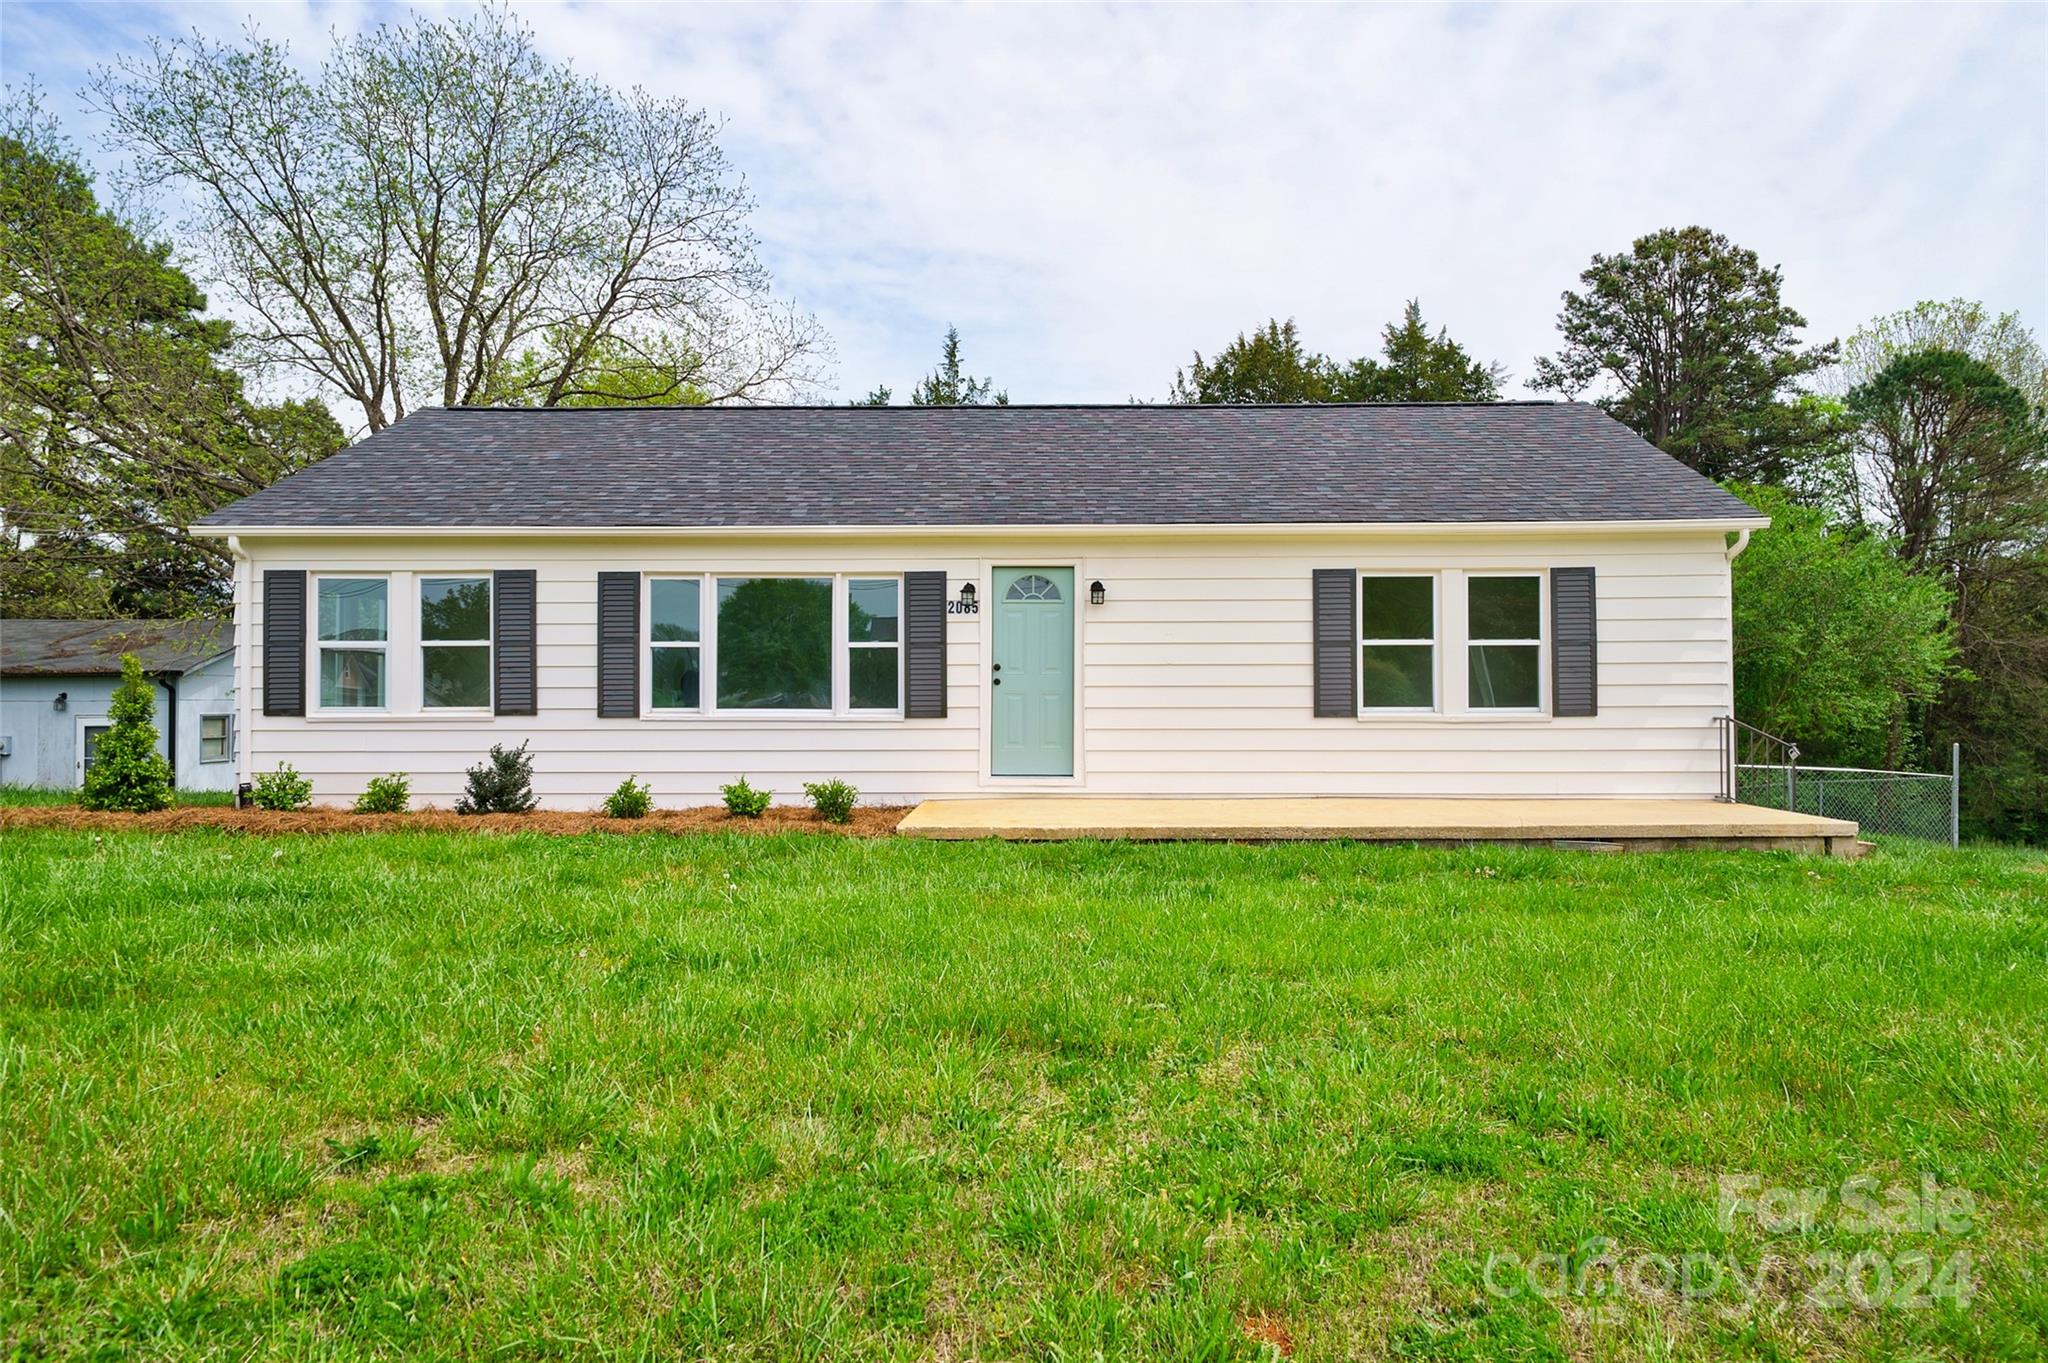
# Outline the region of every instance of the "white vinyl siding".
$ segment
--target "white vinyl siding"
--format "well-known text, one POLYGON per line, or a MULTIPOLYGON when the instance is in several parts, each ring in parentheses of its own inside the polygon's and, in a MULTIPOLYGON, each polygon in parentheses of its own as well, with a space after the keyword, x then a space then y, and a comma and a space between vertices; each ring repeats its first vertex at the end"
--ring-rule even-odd
MULTIPOLYGON (((532 741, 537 790, 550 808, 591 809, 627 774, 639 774, 663 805, 715 803, 719 785, 742 773, 783 800, 801 800, 801 782, 841 777, 861 788, 864 801, 894 803, 1010 788, 985 778, 988 615, 948 615, 948 717, 925 721, 847 713, 789 716, 701 713, 682 723, 596 719, 596 574, 624 568, 652 576, 786 575, 885 579, 916 568, 946 571, 949 602, 967 581, 988 601, 994 563, 1075 563, 1078 581, 1103 580, 1105 604, 1079 603, 1077 778, 1064 788, 1095 794, 1613 795, 1710 797, 1719 789, 1713 722, 1732 703, 1728 572, 1719 531, 1683 530, 1664 534, 1202 537, 893 537, 486 539, 385 538, 350 541, 244 537, 254 561, 241 589, 260 598, 263 568, 307 568, 317 575, 473 571, 485 566, 537 569, 539 714, 529 717, 420 713, 248 716, 241 744, 254 771, 287 759, 310 777, 321 802, 349 801, 374 774, 407 769, 422 803, 450 804, 465 771, 495 742, 532 741), (1452 573, 1532 573, 1581 564, 1598 570, 1600 714, 1585 719, 1471 710, 1463 638, 1466 592, 1451 587, 1452 573), (1325 567, 1440 575, 1440 713, 1323 720, 1312 717, 1310 576, 1325 567)), ((261 695, 261 599, 252 599, 246 685, 261 695)))

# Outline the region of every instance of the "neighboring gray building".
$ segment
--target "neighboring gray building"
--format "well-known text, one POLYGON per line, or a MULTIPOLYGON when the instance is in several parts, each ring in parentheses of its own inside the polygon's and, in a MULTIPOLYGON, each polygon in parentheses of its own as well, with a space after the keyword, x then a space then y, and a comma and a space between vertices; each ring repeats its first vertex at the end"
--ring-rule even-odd
POLYGON ((122 655, 134 652, 156 687, 160 750, 172 756, 175 784, 181 789, 231 791, 235 784, 236 728, 232 629, 220 621, 22 620, 0 619, 0 784, 53 788, 78 787, 108 720, 109 703, 119 680, 122 655))

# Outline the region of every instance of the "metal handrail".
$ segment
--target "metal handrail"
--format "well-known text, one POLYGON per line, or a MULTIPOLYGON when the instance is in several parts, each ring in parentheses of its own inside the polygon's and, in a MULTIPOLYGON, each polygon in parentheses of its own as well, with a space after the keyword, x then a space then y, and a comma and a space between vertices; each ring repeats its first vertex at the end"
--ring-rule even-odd
POLYGON ((1779 796, 1758 784, 1774 785, 1773 773, 1784 773, 1783 809, 1799 810, 1804 799, 1817 814, 1826 815, 1841 802, 1867 830, 1881 834, 1927 838, 1957 846, 1960 840, 1960 745, 1951 744, 1949 772, 1913 772, 1837 766, 1799 766, 1799 746, 1726 715, 1715 719, 1721 751, 1721 802, 1739 802, 1746 797, 1759 804, 1770 804, 1779 796), (1904 798, 1908 792, 1928 790, 1928 782, 1947 785, 1945 805, 1936 815, 1923 797, 1904 798), (1837 801, 1829 800, 1829 786, 1837 787, 1837 801))
POLYGON ((1795 807, 1797 760, 1800 748, 1795 744, 1728 715, 1716 717, 1714 722, 1720 730, 1721 762, 1721 802, 1734 803, 1739 799, 1738 769, 1743 766, 1762 767, 1783 767, 1786 773, 1786 800, 1788 808, 1795 807))

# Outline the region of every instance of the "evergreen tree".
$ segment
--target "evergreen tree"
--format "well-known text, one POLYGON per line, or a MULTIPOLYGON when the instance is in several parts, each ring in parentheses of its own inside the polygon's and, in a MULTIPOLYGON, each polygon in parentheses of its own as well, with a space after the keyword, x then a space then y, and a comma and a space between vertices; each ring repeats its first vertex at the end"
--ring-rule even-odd
MULTIPOLYGON (((914 406, 946 406, 1009 405, 1008 392, 995 390, 989 378, 976 379, 963 371, 959 331, 950 324, 947 329, 939 367, 913 389, 910 401, 914 406)), ((889 390, 879 388, 879 393, 886 399, 889 390)))
POLYGON ((85 809, 148 812, 167 807, 171 802, 171 769, 158 751, 159 733, 153 721, 156 707, 153 685, 144 677, 138 657, 130 653, 122 657, 122 680, 114 692, 109 708, 110 727, 97 741, 92 762, 86 773, 79 801, 85 809))
POLYGON ((1381 359, 1361 358, 1343 367, 1328 357, 1308 350, 1301 342, 1295 322, 1273 319, 1247 336, 1242 333, 1212 359, 1196 353, 1189 369, 1176 372, 1170 401, 1182 404, 1279 404, 1348 401, 1497 401, 1503 373, 1499 365, 1480 365, 1441 328, 1433 337, 1423 322, 1418 300, 1407 303, 1401 321, 1384 327, 1381 359))
POLYGON ((1336 381, 1335 393, 1341 400, 1395 402, 1496 402, 1505 373, 1500 364, 1480 365, 1440 327, 1433 337, 1424 325, 1418 299, 1407 302, 1401 322, 1388 324, 1383 333, 1382 360, 1362 359, 1353 362, 1336 381))
POLYGON ((1597 255, 1581 277, 1583 292, 1566 292, 1559 323, 1564 343, 1557 355, 1538 359, 1531 387, 1574 397, 1598 386, 1598 405, 1645 438, 1709 477, 1784 484, 1806 460, 1829 447, 1839 435, 1824 419, 1825 409, 1801 402, 1801 381, 1834 362, 1834 344, 1802 349, 1797 336, 1806 319, 1781 300, 1781 273, 1718 233, 1696 226, 1658 231, 1637 240, 1627 254, 1597 255))
POLYGON ((1326 357, 1307 351, 1300 341, 1294 320, 1272 320, 1248 336, 1242 333, 1211 360, 1196 351, 1188 370, 1176 372, 1170 401, 1180 404, 1274 404, 1328 402, 1335 398, 1336 376, 1334 367, 1326 357))
POLYGON ((249 398, 228 360, 235 336, 228 322, 205 317, 206 299, 187 276, 169 262, 169 247, 144 241, 131 225, 98 205, 88 179, 32 101, 10 105, 0 123, 0 270, 7 302, 0 309, 0 598, 9 614, 80 618, 120 614, 182 615, 215 613, 224 601, 233 560, 224 542, 185 530, 194 519, 329 454, 343 443, 342 431, 318 401, 261 406, 249 398))

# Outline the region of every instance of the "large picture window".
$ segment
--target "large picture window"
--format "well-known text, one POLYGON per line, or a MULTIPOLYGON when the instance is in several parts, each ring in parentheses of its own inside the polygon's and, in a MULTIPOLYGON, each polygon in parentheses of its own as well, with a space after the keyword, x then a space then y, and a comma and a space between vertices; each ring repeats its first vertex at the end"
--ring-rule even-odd
POLYGON ((719 577, 717 583, 715 694, 717 708, 791 711, 832 710, 833 579, 805 577, 719 577))
POLYGON ((1436 707, 1436 585, 1434 576, 1420 575, 1362 576, 1360 583, 1360 705, 1366 711, 1425 711, 1436 707))
POLYGON ((654 578, 649 582, 650 678, 650 706, 658 710, 695 710, 701 708, 702 646, 701 617, 701 581, 696 578, 654 578))
POLYGON ((419 579, 422 705, 429 708, 488 708, 491 704, 492 580, 486 576, 424 576, 419 579))
POLYGON ((851 710, 896 710, 900 702, 900 583, 894 579, 856 579, 849 579, 847 599, 848 703, 851 710))
POLYGON ((387 707, 389 619, 389 585, 386 578, 325 577, 317 579, 317 623, 319 702, 322 709, 379 709, 387 707))
POLYGON ((1474 709, 1538 710, 1541 705, 1542 588, 1539 576, 1525 575, 1470 575, 1467 580, 1469 705, 1474 709))

